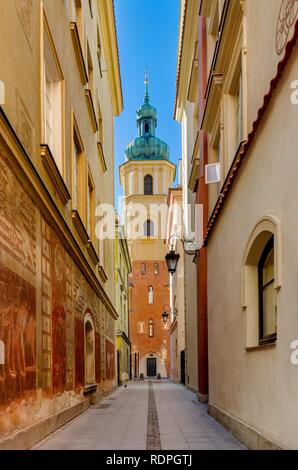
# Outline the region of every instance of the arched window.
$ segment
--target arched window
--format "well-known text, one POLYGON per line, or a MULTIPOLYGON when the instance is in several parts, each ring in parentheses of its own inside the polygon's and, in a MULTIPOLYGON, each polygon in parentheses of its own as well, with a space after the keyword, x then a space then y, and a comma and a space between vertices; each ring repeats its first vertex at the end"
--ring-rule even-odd
POLYGON ((87 314, 85 318, 85 383, 88 385, 95 383, 95 339, 93 321, 91 315, 87 314))
POLYGON ((254 348, 266 344, 275 343, 277 339, 278 301, 279 293, 282 287, 281 276, 281 225, 279 220, 275 216, 270 214, 260 219, 255 226, 251 233, 244 253, 243 262, 242 305, 243 310, 246 312, 246 320, 247 348, 254 348))
POLYGON ((146 134, 149 133, 149 123, 145 123, 145 132, 146 134))
POLYGON ((149 286, 148 291, 148 302, 151 306, 154 302, 154 291, 152 286, 149 286))
POLYGON ((153 195, 153 177, 150 175, 146 175, 144 178, 144 195, 153 195))
POLYGON ((154 235, 154 225, 152 221, 148 220, 147 220, 144 225, 144 236, 145 236, 149 237, 154 235))
POLYGON ((154 268, 154 274, 157 275, 159 274, 159 264, 157 263, 155 263, 154 268))
POLYGON ((144 263, 142 263, 141 268, 141 275, 146 275, 146 264, 144 263))
POLYGON ((148 335, 150 338, 154 337, 154 323, 153 319, 150 319, 148 323, 148 335))
POLYGON ((272 236, 267 243, 264 248, 258 264, 258 275, 259 297, 259 309, 260 343, 272 342, 277 336, 277 320, 276 315, 277 311, 276 304, 276 291, 274 285, 275 281, 274 274, 274 236, 272 236))

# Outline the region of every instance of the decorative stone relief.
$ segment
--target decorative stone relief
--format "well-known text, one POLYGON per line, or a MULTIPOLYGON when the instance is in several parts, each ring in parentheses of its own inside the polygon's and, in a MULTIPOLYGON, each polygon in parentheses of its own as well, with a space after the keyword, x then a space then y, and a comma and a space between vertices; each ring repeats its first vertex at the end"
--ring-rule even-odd
POLYGON ((290 38, 290 32, 297 18, 298 14, 298 0, 283 0, 281 4, 279 15, 277 23, 276 34, 276 51, 278 55, 281 55, 285 48, 287 43, 290 38))
POLYGON ((32 0, 17 0, 17 8, 22 25, 27 39, 30 46, 32 49, 32 35, 33 13, 33 9, 32 0))

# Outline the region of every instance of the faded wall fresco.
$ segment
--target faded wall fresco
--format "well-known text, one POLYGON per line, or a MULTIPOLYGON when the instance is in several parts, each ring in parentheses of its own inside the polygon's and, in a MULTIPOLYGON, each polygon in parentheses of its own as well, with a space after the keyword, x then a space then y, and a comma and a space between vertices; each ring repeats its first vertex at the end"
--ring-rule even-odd
POLYGON ((100 335, 99 333, 95 333, 95 374, 96 382, 99 383, 100 383, 101 379, 101 354, 100 339, 100 335))
POLYGON ((36 386, 36 338, 35 289, 17 275, 12 272, 0 263, 0 341, 3 341, 5 348, 5 364, 0 366, 0 405, 4 406, 17 399, 23 398, 27 392, 35 390, 36 386))
POLYGON ((82 320, 75 318, 75 386, 80 387, 84 386, 85 379, 84 376, 84 324, 82 320))
POLYGON ((66 386, 66 314, 65 310, 66 302, 66 270, 64 250, 60 247, 60 242, 52 234, 51 239, 51 265, 52 271, 51 275, 52 281, 52 335, 53 351, 52 355, 53 367, 53 392, 59 392, 64 390, 66 386))
POLYGON ((0 344, 1 348, 0 367, 0 438, 16 430, 41 420, 53 412, 61 411, 68 405, 67 392, 74 390, 78 401, 83 399, 82 388, 85 384, 84 316, 89 310, 94 318, 95 334, 95 380, 107 392, 113 385, 101 383, 107 367, 109 380, 115 377, 114 352, 114 345, 105 347, 106 337, 113 341, 115 332, 115 322, 72 258, 58 236, 26 192, 22 184, 13 173, 7 159, 0 154, 0 344), (49 403, 44 407, 34 401, 39 396, 38 400, 53 400, 53 408, 49 403), (14 413, 7 413, 8 407, 14 413), (61 398, 61 406, 56 403, 61 398), (39 388, 37 395, 37 383, 39 388))
POLYGON ((0 248, 9 255, 22 266, 29 270, 32 274, 36 274, 36 210, 31 200, 15 177, 7 163, 6 159, 0 154, 0 248))
POLYGON ((113 380, 115 377, 115 345, 109 341, 107 339, 106 341, 106 379, 109 380, 113 380))

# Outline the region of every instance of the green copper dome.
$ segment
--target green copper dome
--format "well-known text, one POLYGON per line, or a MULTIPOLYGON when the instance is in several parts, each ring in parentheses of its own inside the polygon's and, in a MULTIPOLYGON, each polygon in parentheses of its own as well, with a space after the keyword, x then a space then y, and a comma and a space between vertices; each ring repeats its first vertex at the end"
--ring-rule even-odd
POLYGON ((139 137, 133 140, 126 148, 125 153, 127 160, 168 160, 170 155, 170 150, 168 145, 162 140, 155 136, 155 130, 157 126, 157 111, 150 103, 148 87, 148 79, 146 75, 145 80, 145 90, 144 103, 137 111, 137 124, 139 133, 139 137))

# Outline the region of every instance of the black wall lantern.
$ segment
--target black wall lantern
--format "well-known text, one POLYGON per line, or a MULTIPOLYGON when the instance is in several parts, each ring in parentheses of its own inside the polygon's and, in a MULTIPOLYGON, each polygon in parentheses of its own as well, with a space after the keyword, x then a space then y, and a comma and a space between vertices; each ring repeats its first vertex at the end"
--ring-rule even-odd
POLYGON ((166 324, 168 322, 170 313, 171 313, 171 309, 168 305, 164 305, 163 307, 162 318, 164 323, 166 324))
POLYGON ((178 263, 180 258, 180 254, 175 252, 175 251, 172 246, 171 249, 169 253, 165 257, 169 273, 173 274, 172 275, 176 272, 178 263))
POLYGON ((174 250, 174 245, 171 241, 172 238, 180 239, 181 240, 184 252, 188 255, 195 256, 198 254, 199 248, 198 244, 194 241, 188 240, 182 238, 178 235, 173 234, 169 239, 169 242, 171 242, 171 246, 170 251, 166 256, 165 259, 167 264, 168 270, 172 275, 176 272, 178 263, 181 255, 174 250))

